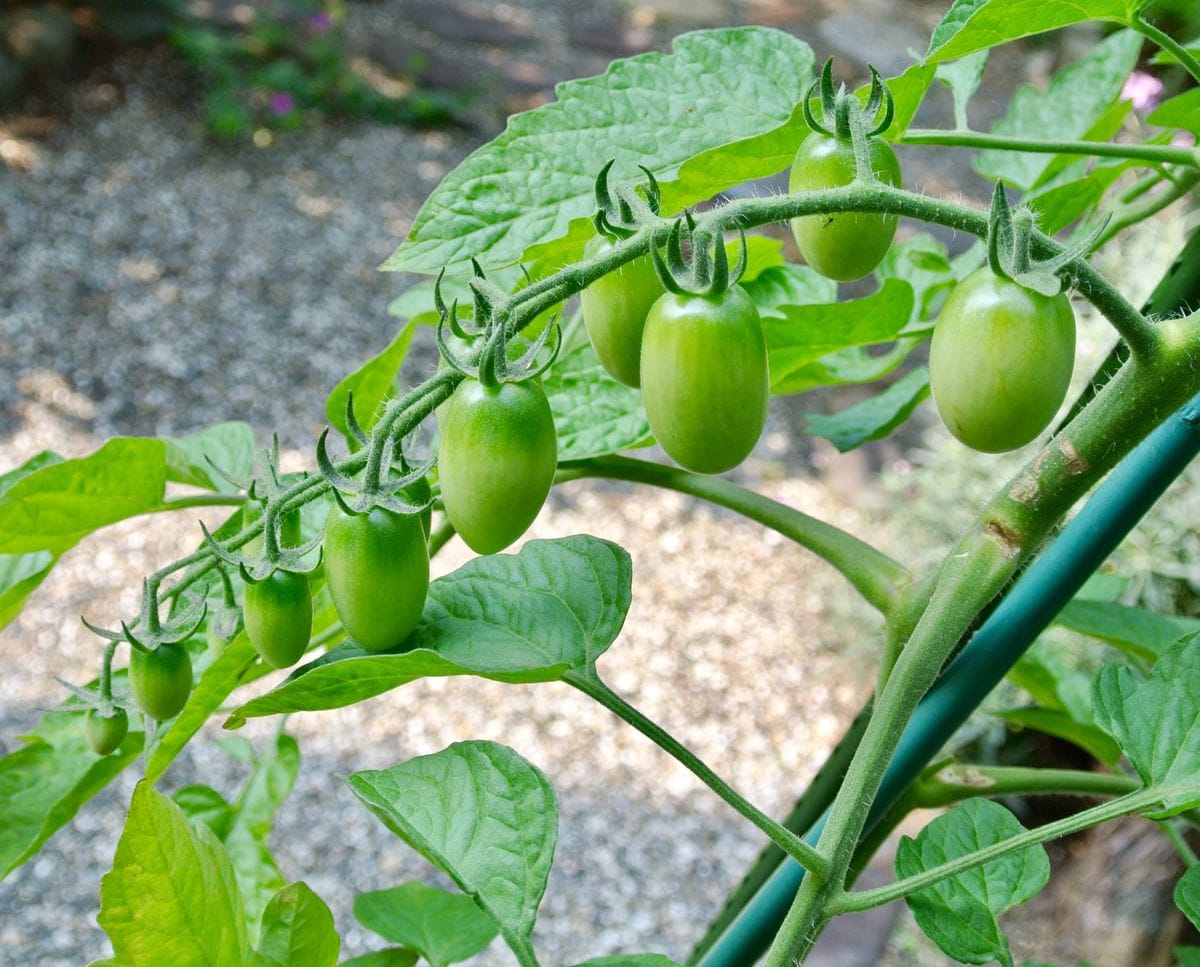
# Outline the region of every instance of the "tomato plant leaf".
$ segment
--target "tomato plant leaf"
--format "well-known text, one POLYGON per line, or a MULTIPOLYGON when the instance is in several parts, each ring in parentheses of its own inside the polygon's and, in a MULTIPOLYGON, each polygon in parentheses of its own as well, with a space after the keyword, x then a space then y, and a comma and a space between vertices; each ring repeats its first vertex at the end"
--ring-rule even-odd
MULTIPOLYGON (((1045 92, 1025 83, 1014 92, 1005 115, 992 126, 993 133, 1010 136, 1072 140, 1084 138, 1109 109, 1137 61, 1142 45, 1142 37, 1129 29, 1111 34, 1083 59, 1056 73, 1045 92)), ((1049 154, 988 149, 976 155, 975 168, 981 174, 992 179, 1003 179, 1006 184, 1026 190, 1031 189, 1056 158, 1049 154)))
POLYGON ((987 64, 988 51, 983 49, 955 61, 942 63, 937 66, 935 77, 949 88, 952 95, 956 128, 960 130, 969 130, 969 125, 966 109, 970 99, 977 90, 987 64))
POLYGON ((430 887, 415 881, 390 889, 359 894, 354 900, 353 913, 360 924, 387 940, 415 950, 428 961, 431 967, 442 967, 465 960, 487 947, 497 935, 498 928, 470 897, 430 887))
POLYGON ((59 555, 90 533, 109 524, 160 508, 166 482, 165 444, 159 439, 113 438, 88 457, 50 463, 20 478, 0 498, 0 553, 22 553, 43 550, 59 555))
POLYGON ((1141 661, 1152 662, 1183 635, 1200 631, 1200 619, 1161 614, 1140 608, 1121 605, 1113 602, 1076 599, 1067 604, 1055 619, 1055 623, 1079 633, 1102 641, 1141 661))
POLYGON ((131 731, 115 753, 99 758, 88 746, 82 729, 82 715, 75 713, 52 713, 44 716, 33 735, 26 737, 27 744, 0 759, 0 815, 5 819, 0 825, 0 880, 29 859, 97 793, 138 756, 145 736, 141 731, 131 731))
POLYGON ((415 967, 421 956, 415 951, 403 948, 390 948, 383 950, 377 951, 343 961, 340 967, 415 967))
POLYGON ((1200 929, 1200 866, 1191 866, 1183 875, 1178 882, 1174 891, 1174 900, 1177 906, 1185 915, 1195 928, 1200 929))
POLYGON ((243 909, 233 869, 222 845, 205 825, 192 826, 177 805, 143 781, 136 787, 111 870, 102 877, 99 922, 112 943, 115 962, 132 967, 198 963, 246 964, 248 948, 243 909))
POLYGON ((554 790, 542 772, 505 746, 485 740, 456 743, 438 753, 415 758, 384 771, 365 771, 352 774, 346 780, 352 791, 387 827, 443 871, 493 920, 507 943, 523 962, 534 962, 531 935, 552 862, 558 827, 557 803, 554 790))
POLYGON ((1092 698, 1096 720, 1118 743, 1144 782, 1163 791, 1164 815, 1172 815, 1200 803, 1200 633, 1185 636, 1163 652, 1146 678, 1140 681, 1128 665, 1113 663, 1104 666, 1093 679, 1092 698))
POLYGON ((980 264, 984 253, 981 246, 970 250, 952 261, 945 246, 929 233, 922 232, 892 245, 876 270, 882 280, 893 278, 907 282, 913 291, 913 304, 909 322, 910 327, 931 319, 957 281, 980 264), (977 251, 978 259, 972 254, 977 251))
POLYGON ((260 918, 275 893, 285 886, 285 881, 267 845, 274 814, 291 791, 299 771, 300 753, 295 738, 280 733, 255 756, 251 773, 234 805, 229 829, 223 840, 240 887, 251 942, 256 942, 260 918))
POLYGON ((1200 87, 1193 87, 1163 102, 1148 116, 1147 121, 1152 124, 1168 128, 1179 128, 1200 136, 1200 87))
MULTIPOLYGON (((1048 882, 1050 871, 1049 860, 1041 844, 1007 854, 907 896, 907 902, 921 930, 948 956, 962 963, 1012 963, 1007 940, 995 918, 1036 895, 1048 882)), ((988 799, 970 799, 929 823, 915 838, 903 837, 898 846, 894 865, 898 877, 907 877, 1019 834, 1025 830, 1010 811, 988 799)))
POLYGON ((236 493, 236 488, 213 470, 210 461, 237 479, 245 479, 251 474, 254 445, 253 430, 248 424, 240 421, 233 421, 214 425, 191 435, 177 438, 164 437, 167 480, 195 486, 223 493, 236 493))
POLYGON ((406 240, 383 268, 432 274, 476 256, 488 267, 515 263, 532 244, 563 236, 572 220, 589 217, 594 207, 594 179, 605 158, 616 159, 614 177, 635 178, 638 164, 645 164, 657 174, 677 206, 710 197, 714 189, 708 177, 697 178, 697 188, 683 191, 671 185, 684 162, 711 149, 737 144, 721 161, 725 187, 780 169, 762 170, 760 138, 788 124, 813 75, 814 56, 808 46, 789 34, 759 26, 686 33, 675 40, 671 54, 649 53, 613 62, 602 76, 559 84, 556 102, 512 117, 502 135, 472 154, 440 183, 421 208, 406 240))
POLYGON ((263 912, 260 942, 250 967, 335 967, 340 949, 340 938, 336 931, 332 914, 325 902, 303 882, 297 882, 282 889, 273 896, 263 912))
POLYGON ((353 447, 358 447, 346 423, 346 407, 348 397, 353 394, 354 413, 361 427, 369 431, 382 414, 382 404, 394 395, 397 378, 418 326, 411 320, 402 326, 386 348, 340 381, 330 394, 325 405, 326 417, 331 425, 339 431, 353 447))
POLYGON ((627 553, 616 544, 583 534, 559 539, 528 541, 517 554, 499 554, 476 558, 449 575, 431 583, 422 619, 400 653, 370 653, 349 641, 295 672, 274 690, 237 708, 228 726, 235 727, 245 718, 305 710, 330 709, 352 704, 422 678, 469 674, 500 681, 525 683, 560 680, 567 671, 592 664, 616 639, 631 601, 631 564, 627 553))
POLYGON ((46 579, 57 560, 56 556, 47 551, 38 551, 22 554, 0 554, 0 629, 11 622, 20 612, 29 595, 46 579))
POLYGON ((807 433, 829 439, 841 453, 848 452, 867 442, 884 438, 908 418, 919 404, 929 396, 928 370, 922 367, 909 373, 882 392, 833 415, 806 413, 807 433))
POLYGON ((955 60, 975 51, 1001 45, 1013 40, 1090 20, 1125 21, 1131 9, 1144 4, 1144 0, 1089 0, 1085 4, 1075 0, 956 0, 933 31, 925 60, 935 62, 955 60))
POLYGON ((754 301, 761 315, 765 317, 769 315, 782 316, 782 307, 832 303, 837 299, 837 283, 818 274, 807 266, 788 263, 766 268, 755 277, 740 284, 754 301))
POLYGON ((600 456, 647 445, 652 439, 639 391, 622 384, 605 371, 590 344, 585 344, 572 351, 560 360, 546 376, 543 384, 554 418, 559 444, 558 461, 600 456))
POLYGON ((805 366, 843 349, 890 342, 897 339, 908 322, 912 312, 913 292, 909 284, 897 279, 887 279, 877 293, 862 299, 830 304, 798 306, 784 305, 779 310, 782 317, 768 316, 763 321, 768 350, 772 394, 781 394, 798 392, 792 377, 805 366))
POLYGON ((1179 964, 1179 967, 1200 967, 1200 946, 1179 946, 1174 948, 1173 952, 1179 964))
POLYGON ((996 715, 1019 729, 1026 728, 1061 739, 1075 745, 1086 752, 1098 761, 1113 766, 1121 757, 1120 747, 1100 727, 1079 722, 1068 713, 1061 710, 1031 706, 997 711, 996 715))
POLYGON ((178 805, 188 819, 194 822, 203 822, 221 841, 227 836, 234 816, 234 809, 221 793, 209 786, 201 784, 195 784, 181 787, 171 795, 172 800, 178 805))

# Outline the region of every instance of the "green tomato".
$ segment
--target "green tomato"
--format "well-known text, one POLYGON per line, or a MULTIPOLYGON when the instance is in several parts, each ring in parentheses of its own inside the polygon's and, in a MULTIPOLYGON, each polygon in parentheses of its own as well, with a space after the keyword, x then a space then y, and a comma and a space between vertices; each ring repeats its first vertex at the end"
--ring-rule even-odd
POLYGON ((739 465, 753 449, 765 425, 769 390, 767 351, 759 314, 751 297, 736 284, 716 298, 686 295, 666 294, 656 301, 648 316, 642 347, 641 369, 643 397, 648 420, 655 437, 669 457, 684 468, 700 473, 720 473, 739 465))
POLYGON ((128 733, 128 715, 123 708, 115 708, 112 715, 104 717, 98 709, 89 710, 86 715, 84 725, 85 737, 90 747, 97 755, 104 756, 118 749, 128 733))
POLYGON ((343 626, 351 638, 369 651, 386 651, 397 647, 408 637, 420 619, 429 585, 429 562, 425 534, 419 515, 399 514, 377 506, 364 514, 348 514, 335 504, 328 516, 323 544, 325 574, 333 604, 343 626))
POLYGON ((1065 399, 1073 368, 1076 338, 1074 313, 1066 294, 1048 297, 997 276, 986 265, 960 282, 948 298, 936 322, 930 353, 930 386, 939 415, 954 437, 976 450, 992 453, 1008 451, 1028 444, 1045 429, 1065 399))
POLYGON ((306 574, 276 570, 266 578, 256 583, 246 585, 244 600, 244 616, 246 633, 258 654, 273 668, 285 668, 295 664, 306 651, 311 636, 313 615, 312 598, 306 574))
MULTIPOLYGON (((647 315, 652 305, 665 293, 650 257, 646 254, 595 281, 581 293, 582 317, 592 345, 601 363, 609 374, 627 386, 640 387, 640 357, 642 338, 647 315)), ((585 245, 584 257, 590 259, 610 251, 614 243, 598 234, 585 245)))
POLYGON ((162 721, 172 718, 180 712, 188 700, 193 682, 193 670, 190 656, 184 643, 163 643, 150 652, 132 648, 129 669, 129 684, 134 699, 145 714, 151 718, 162 721))
MULTIPOLYGON (((892 242, 898 221, 896 214, 847 212, 799 217, 791 220, 792 230, 803 258, 815 270, 825 277, 838 281, 852 281, 868 275, 879 264, 892 242)), ((855 179, 856 165, 852 144, 814 131, 802 142, 791 168, 788 190, 794 193, 836 188, 850 184, 855 179)), ((872 170, 880 181, 899 188, 901 182, 900 167, 892 148, 883 140, 874 137, 867 139, 872 170)))
POLYGON ((557 464, 557 440, 553 417, 544 391, 538 381, 508 382, 490 387, 470 378, 458 386, 442 430, 438 459, 443 506, 450 521, 466 543, 479 554, 491 554, 507 548, 526 531, 539 512, 552 484, 557 464))

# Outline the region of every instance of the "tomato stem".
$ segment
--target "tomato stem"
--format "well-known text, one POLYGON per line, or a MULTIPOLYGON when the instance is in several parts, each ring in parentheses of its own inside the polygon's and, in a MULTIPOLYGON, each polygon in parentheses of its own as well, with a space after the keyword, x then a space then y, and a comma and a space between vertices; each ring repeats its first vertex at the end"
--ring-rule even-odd
POLYGON ((736 811, 766 834, 773 842, 812 874, 813 880, 822 880, 828 872, 829 863, 822 855, 792 832, 765 814, 733 789, 697 756, 660 726, 614 692, 601 680, 593 665, 581 671, 572 671, 564 674, 564 681, 596 701, 631 726, 641 732, 695 775, 736 811))
POLYGON ((871 545, 832 525, 723 479, 691 473, 677 468, 621 456, 611 456, 561 463, 557 482, 597 477, 649 484, 700 498, 743 515, 776 531, 815 553, 843 574, 868 603, 886 615, 895 607, 902 589, 910 584, 912 577, 905 567, 871 545))
POLYGON ((1138 10, 1132 14, 1128 21, 1130 27, 1140 33, 1162 49, 1172 54, 1178 62, 1192 77, 1196 82, 1200 84, 1200 61, 1183 45, 1175 41, 1172 37, 1144 19, 1142 11, 1138 10))
POLYGON ((964 130, 946 130, 910 128, 899 140, 903 144, 974 148, 1018 151, 1022 152, 1120 158, 1155 164, 1178 164, 1200 168, 1200 153, 1194 147, 1145 144, 1128 144, 1100 141, 1082 141, 1029 138, 964 130))

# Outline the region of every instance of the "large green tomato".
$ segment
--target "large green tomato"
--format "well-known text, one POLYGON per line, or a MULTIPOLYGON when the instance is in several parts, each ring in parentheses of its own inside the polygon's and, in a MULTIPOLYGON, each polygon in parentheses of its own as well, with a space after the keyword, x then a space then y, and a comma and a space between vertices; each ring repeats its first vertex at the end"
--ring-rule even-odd
POLYGON ((186 703, 192 689, 193 673, 191 658, 184 643, 163 643, 150 652, 132 648, 129 669, 129 682, 132 695, 143 712, 151 718, 162 721, 172 718, 180 712, 186 703))
POLYGON ((641 363, 643 397, 649 425, 662 449, 680 466, 698 473, 720 473, 739 465, 753 449, 765 425, 769 388, 767 352, 761 321, 753 300, 736 284, 719 297, 664 294, 649 312, 643 340, 641 363))
MULTIPOLYGON (((820 274, 837 281, 851 281, 866 276, 879 264, 893 241, 898 219, 895 214, 847 212, 806 216, 792 219, 791 224, 798 247, 806 262, 820 274)), ((794 193, 836 188, 850 184, 855 179, 856 165, 852 144, 814 131, 802 142, 791 168, 789 190, 794 193)), ((901 183, 900 167, 892 148, 883 140, 873 136, 867 140, 872 169, 880 182, 899 187, 901 183)))
POLYGON ((349 515, 336 505, 329 512, 323 543, 323 556, 326 578, 335 609, 343 626, 352 639, 370 651, 385 651, 399 646, 414 629, 421 615, 429 585, 429 562, 425 534, 420 515, 403 515, 376 506, 365 514, 349 515))
POLYGON ((552 414, 544 391, 538 381, 507 382, 491 387, 469 378, 456 389, 442 428, 438 462, 443 504, 448 518, 464 541, 477 553, 488 554, 503 550, 524 534, 540 510, 552 485, 557 463, 557 440, 552 414))
POLYGON ((312 599, 306 574, 277 570, 266 578, 254 584, 247 584, 244 597, 244 616, 246 633, 259 655, 273 668, 285 668, 295 664, 305 652, 311 637, 313 616, 312 599))
MULTIPOLYGON (((595 281, 581 293, 582 317, 591 342, 602 365, 614 378, 631 387, 640 386, 640 354, 643 331, 647 315, 652 305, 665 291, 657 275, 650 257, 646 254, 595 281)), ((603 236, 597 235, 586 244, 584 251, 585 258, 591 259, 610 250, 614 244, 603 236)))
POLYGON ((1073 369, 1076 335, 1073 311, 1066 295, 1046 296, 999 277, 986 266, 966 277, 951 293, 936 322, 930 353, 930 382, 935 404, 946 427, 962 442, 979 451, 995 453, 1012 450, 1028 444, 1046 428, 1064 400, 1073 369))

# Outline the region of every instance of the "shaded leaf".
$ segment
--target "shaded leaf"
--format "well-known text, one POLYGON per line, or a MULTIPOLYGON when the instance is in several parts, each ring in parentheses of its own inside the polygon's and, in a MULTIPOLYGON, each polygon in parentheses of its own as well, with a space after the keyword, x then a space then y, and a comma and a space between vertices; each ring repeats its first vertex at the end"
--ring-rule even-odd
POLYGON ((882 392, 836 414, 830 415, 806 413, 807 433, 829 439, 843 454, 867 442, 884 438, 908 418, 919 404, 929 396, 928 370, 922 367, 911 372, 882 392))
POLYGON ((1109 601, 1082 600, 1077 598, 1067 604, 1055 619, 1054 623, 1102 641, 1141 661, 1152 662, 1184 634, 1200 631, 1200 619, 1161 614, 1140 608, 1122 605, 1109 601))
POLYGON ((1148 116, 1147 121, 1152 124, 1168 128, 1179 128, 1200 136, 1200 87, 1193 87, 1163 102, 1148 116))
POLYGON ((844 349, 895 341, 909 321, 913 303, 912 288, 899 279, 887 279, 879 291, 863 299, 820 305, 781 307, 782 318, 768 317, 763 320, 768 349, 772 394, 797 392, 792 377, 807 365, 844 349))
MULTIPOLYGON (((1081 60, 1062 69, 1053 77, 1046 92, 1024 83, 1014 92, 1005 115, 992 126, 993 133, 1012 136, 1061 140, 1083 139, 1116 100, 1128 75, 1136 64, 1142 43, 1142 37, 1129 29, 1111 34, 1081 60)), ((975 168, 989 178, 1002 178, 1006 184, 1023 189, 1031 189, 1052 164, 1054 156, 1049 154, 988 149, 976 155, 975 168)))
POLYGON ((559 443, 558 460, 563 461, 604 455, 650 444, 652 439, 639 391, 622 384, 605 371, 590 344, 584 344, 563 357, 545 377, 544 385, 554 418, 559 443))

